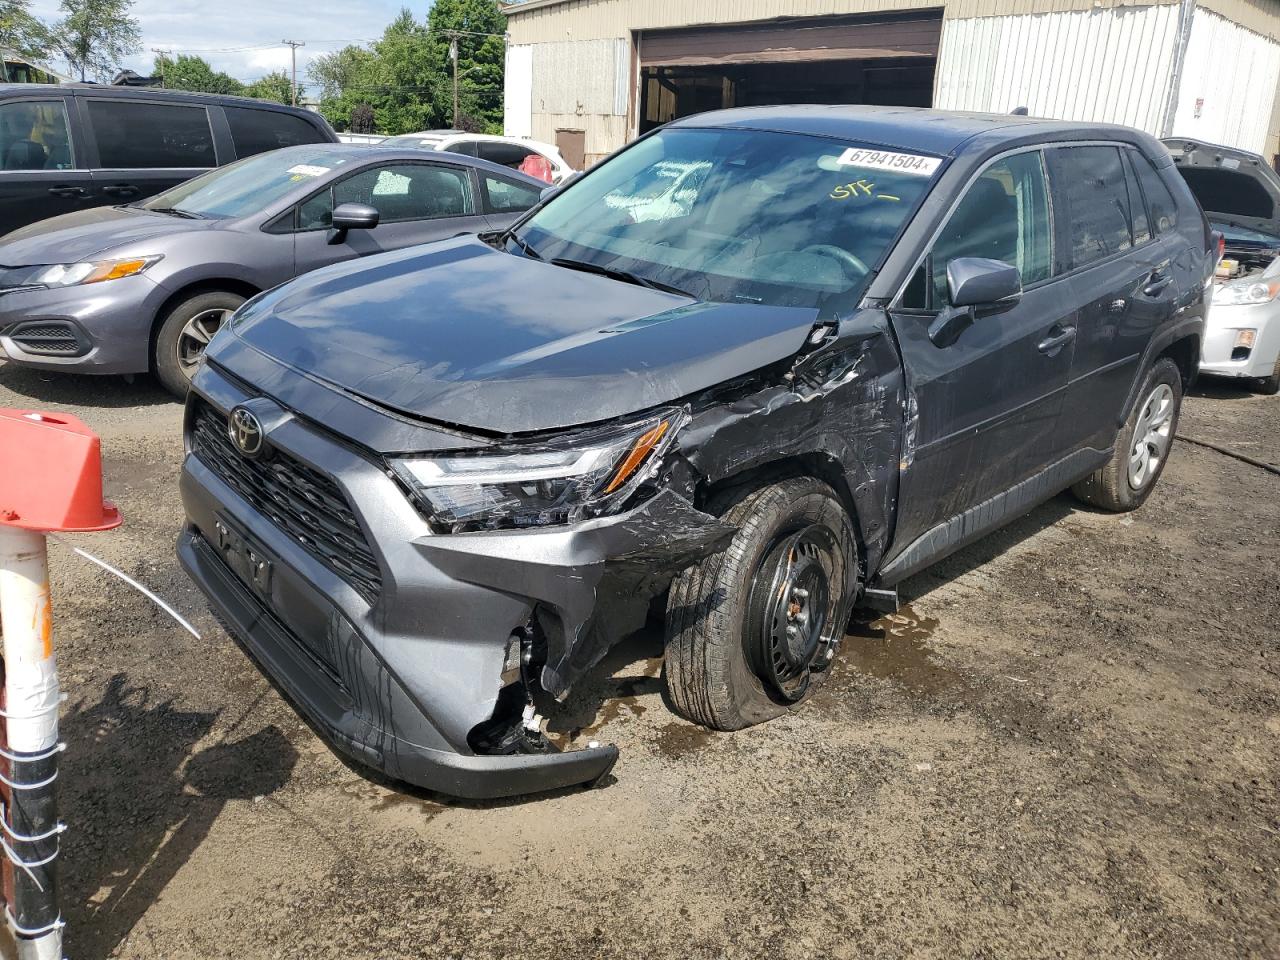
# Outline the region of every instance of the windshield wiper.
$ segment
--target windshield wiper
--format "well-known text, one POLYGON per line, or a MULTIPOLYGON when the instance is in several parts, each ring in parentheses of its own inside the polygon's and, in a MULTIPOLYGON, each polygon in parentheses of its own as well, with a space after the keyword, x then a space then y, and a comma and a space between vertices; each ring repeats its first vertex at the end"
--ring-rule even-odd
POLYGON ((201 215, 174 207, 141 207, 152 212, 195 220, 204 219, 201 215))
POLYGON ((529 243, 517 234, 509 230, 500 239, 505 241, 507 239, 514 241, 519 248, 528 256, 533 259, 541 261, 545 259, 542 255, 535 250, 529 243))
POLYGON ((566 258, 555 258, 548 262, 557 266, 601 275, 636 285, 694 299, 698 299, 687 291, 672 285, 620 269, 566 258))

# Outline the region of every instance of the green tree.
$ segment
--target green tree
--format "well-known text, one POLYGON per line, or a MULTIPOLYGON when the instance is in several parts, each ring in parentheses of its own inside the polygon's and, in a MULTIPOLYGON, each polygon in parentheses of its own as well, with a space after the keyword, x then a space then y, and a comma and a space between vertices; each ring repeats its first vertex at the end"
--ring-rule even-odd
POLYGON ((164 88, 208 93, 229 94, 243 94, 246 90, 244 84, 224 72, 215 71, 209 63, 199 56, 179 54, 175 59, 162 54, 156 57, 153 68, 153 75, 160 77, 164 88))
POLYGON ((500 132, 502 123, 502 74, 505 49, 502 34, 506 25, 495 0, 436 0, 425 24, 415 20, 411 12, 403 9, 369 50, 353 46, 314 59, 307 74, 319 90, 321 112, 340 131, 367 124, 367 114, 352 112, 366 105, 372 110, 375 130, 389 135, 450 126, 453 122, 453 65, 449 54, 450 32, 456 33, 459 46, 459 121, 485 132, 500 132))
MULTIPOLYGON (((254 98, 288 104, 292 103, 292 86, 289 74, 283 71, 275 71, 247 85, 243 91, 244 95, 254 98)), ((299 83, 298 98, 300 102, 304 93, 304 87, 299 83)))
POLYGON ((48 27, 29 11, 29 0, 0 0, 0 49, 13 51, 25 57, 39 59, 47 55, 52 45, 52 38, 48 27))
POLYGON ((91 77, 103 81, 109 80, 125 58, 141 50, 141 37, 138 21, 129 15, 133 0, 62 0, 60 8, 64 16, 54 27, 55 42, 72 73, 78 73, 82 81, 91 77))

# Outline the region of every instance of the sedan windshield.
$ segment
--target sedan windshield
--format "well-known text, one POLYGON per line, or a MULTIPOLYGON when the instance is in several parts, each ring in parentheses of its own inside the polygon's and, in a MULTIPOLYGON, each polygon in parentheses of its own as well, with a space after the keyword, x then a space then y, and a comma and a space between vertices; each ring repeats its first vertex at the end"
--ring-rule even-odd
POLYGON ((611 271, 639 282, 683 290, 701 300, 819 307, 835 296, 846 302, 858 296, 931 183, 942 160, 808 135, 742 130, 675 127, 658 132, 595 169, 549 203, 521 228, 512 248, 562 266, 611 271))
POLYGON ((207 219, 234 219, 264 210, 266 206, 295 189, 300 183, 326 177, 336 168, 352 159, 333 147, 316 149, 302 147, 262 153, 210 172, 134 205, 143 209, 207 219))

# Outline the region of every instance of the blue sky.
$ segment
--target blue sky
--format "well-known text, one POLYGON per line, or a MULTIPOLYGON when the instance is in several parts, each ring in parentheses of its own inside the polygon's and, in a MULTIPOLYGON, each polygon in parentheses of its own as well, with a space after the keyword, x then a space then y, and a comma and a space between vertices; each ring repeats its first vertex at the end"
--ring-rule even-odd
MULTIPOLYGON (((277 69, 289 69, 290 49, 279 44, 282 39, 300 40, 308 44, 298 51, 300 79, 305 76, 305 63, 316 54, 334 51, 347 43, 377 38, 402 7, 409 7, 417 18, 424 18, 432 0, 237 0, 135 0, 132 13, 141 26, 144 52, 125 64, 141 73, 149 72, 154 56, 149 49, 155 47, 199 54, 217 68, 248 82, 277 69)), ((33 0, 31 11, 45 20, 58 18, 58 0, 33 0)))

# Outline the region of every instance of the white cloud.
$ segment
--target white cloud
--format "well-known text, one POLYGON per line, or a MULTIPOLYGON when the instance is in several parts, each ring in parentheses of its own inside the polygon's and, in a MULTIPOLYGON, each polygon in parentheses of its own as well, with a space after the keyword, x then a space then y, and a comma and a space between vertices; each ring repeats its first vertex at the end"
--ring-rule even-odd
MULTIPOLYGON (((124 65, 145 74, 151 70, 154 48, 199 54, 217 68, 243 80, 254 80, 274 70, 290 68, 290 49, 280 43, 284 39, 304 41, 308 46, 298 49, 299 79, 305 78, 305 66, 314 56, 339 49, 342 45, 376 38, 407 2, 403 0, 278 0, 270 5, 257 0, 221 0, 199 3, 182 0, 135 0, 132 13, 141 26, 144 53, 133 57, 124 65)), ((32 12, 48 21, 58 18, 58 0, 33 0, 32 12)), ((425 17, 429 2, 408 4, 417 17, 425 17)))

